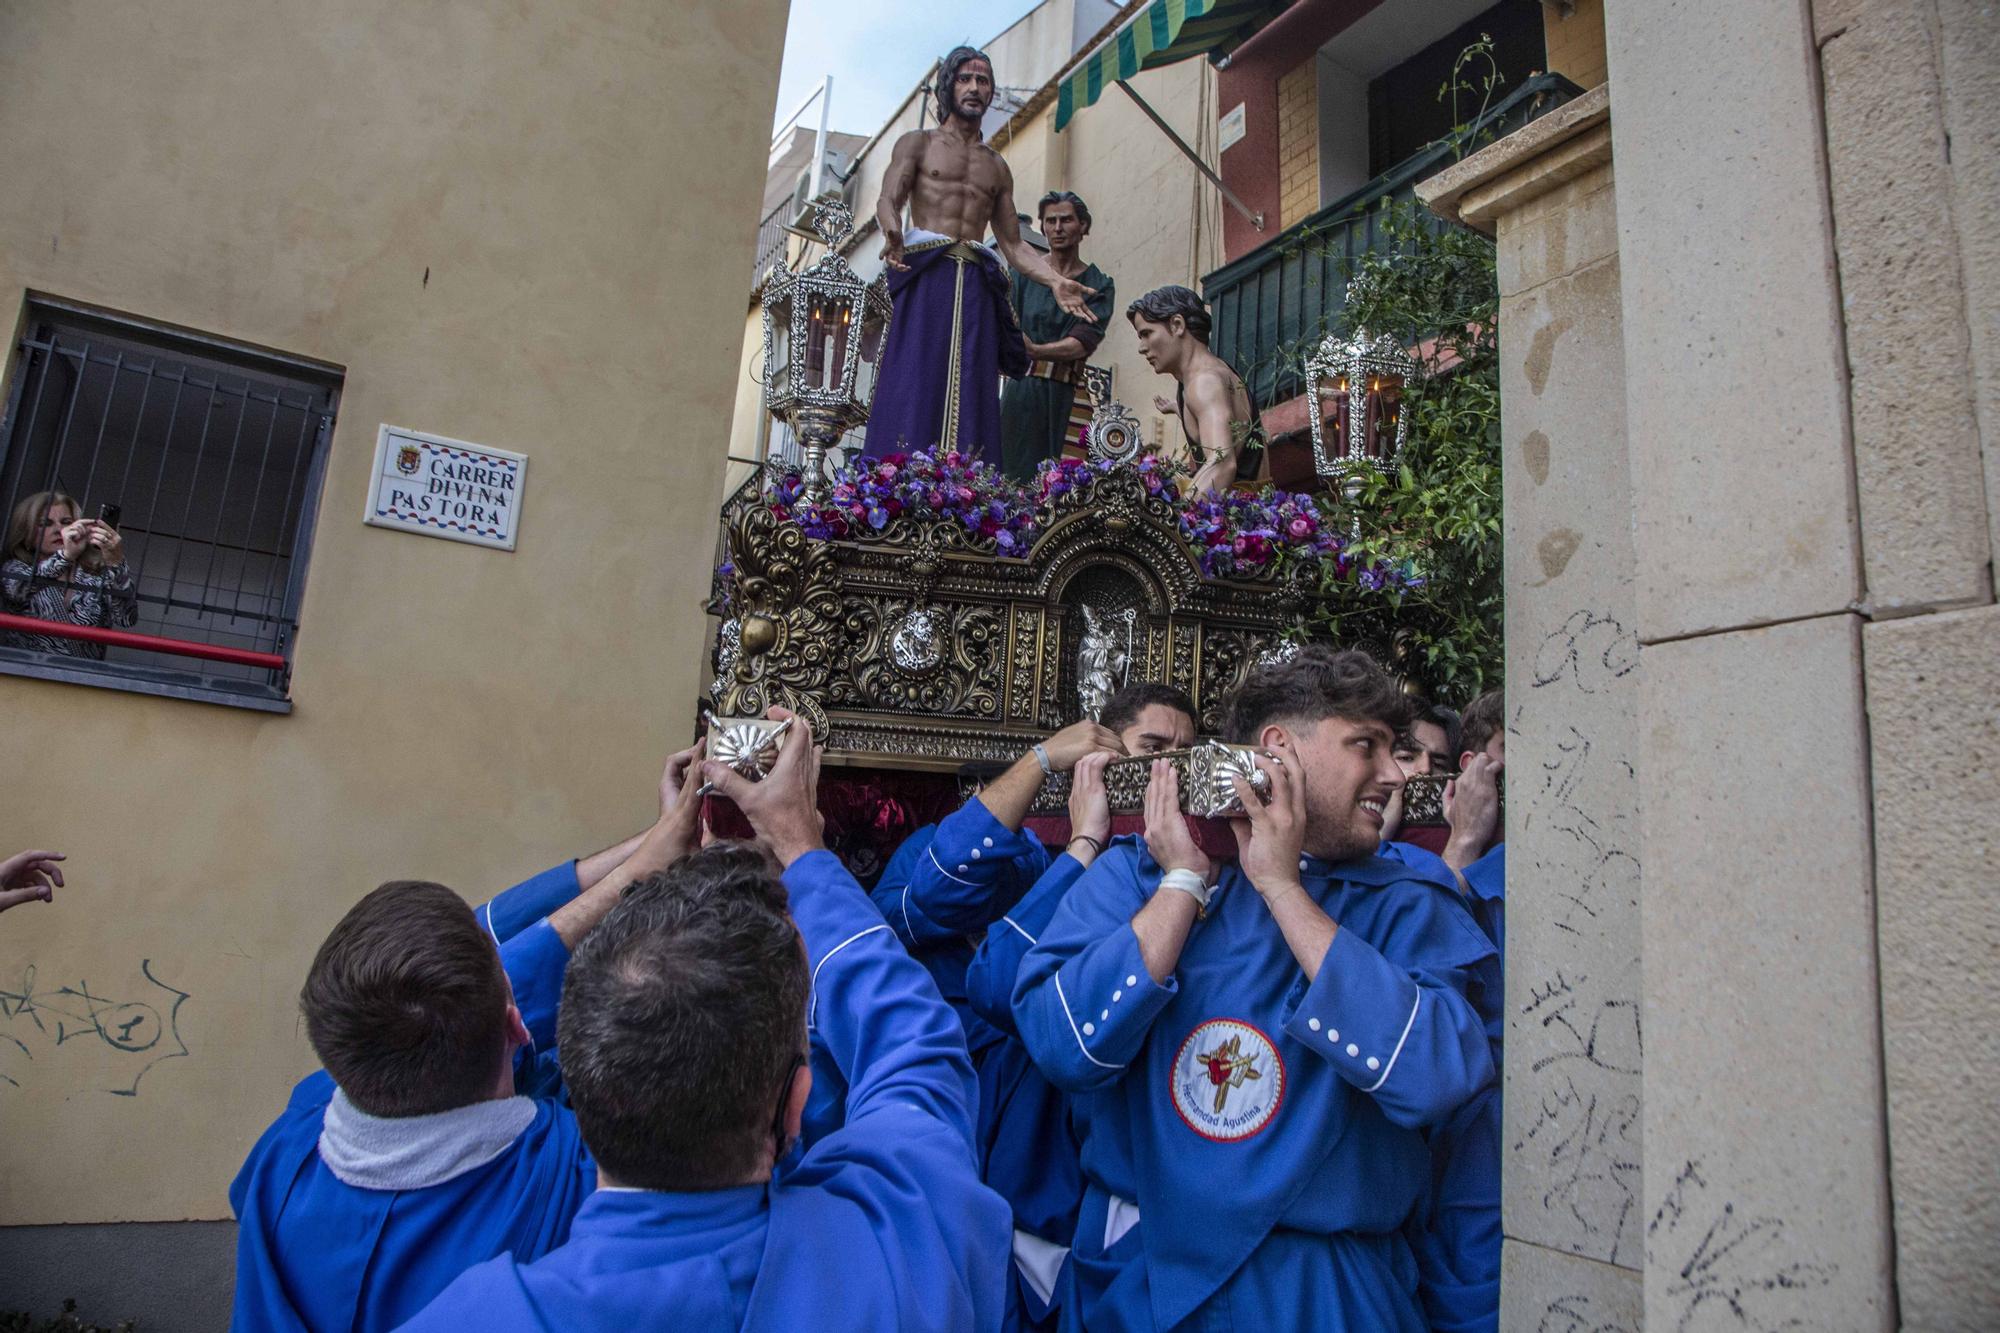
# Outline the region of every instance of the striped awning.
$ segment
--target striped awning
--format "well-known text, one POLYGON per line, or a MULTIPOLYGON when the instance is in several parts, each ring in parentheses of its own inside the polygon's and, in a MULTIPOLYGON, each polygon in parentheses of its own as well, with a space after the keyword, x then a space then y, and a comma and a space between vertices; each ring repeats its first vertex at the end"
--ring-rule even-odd
POLYGON ((1291 2, 1287 0, 1154 0, 1061 79, 1059 84, 1055 128, 1062 131, 1077 111, 1093 104, 1107 88, 1140 72, 1217 51, 1228 51, 1291 2))

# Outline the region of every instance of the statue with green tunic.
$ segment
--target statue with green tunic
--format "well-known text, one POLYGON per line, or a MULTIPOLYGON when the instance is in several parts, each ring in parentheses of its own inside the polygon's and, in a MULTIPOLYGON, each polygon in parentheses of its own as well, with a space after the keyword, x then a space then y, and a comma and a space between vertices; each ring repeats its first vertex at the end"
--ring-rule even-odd
POLYGON ((1030 364, 1027 376, 1007 381, 1001 400, 1002 467, 1006 474, 1022 481, 1031 478, 1040 462, 1061 457, 1083 368, 1102 338, 1105 325, 1115 307, 1112 277, 1079 257, 1080 242, 1091 230, 1091 213, 1083 200, 1071 191, 1051 191, 1038 202, 1038 225, 1049 243, 1048 265, 1058 274, 1096 291, 1086 301, 1097 322, 1091 323, 1063 310, 1049 287, 1017 270, 1012 276, 1012 300, 1026 343, 1030 364))

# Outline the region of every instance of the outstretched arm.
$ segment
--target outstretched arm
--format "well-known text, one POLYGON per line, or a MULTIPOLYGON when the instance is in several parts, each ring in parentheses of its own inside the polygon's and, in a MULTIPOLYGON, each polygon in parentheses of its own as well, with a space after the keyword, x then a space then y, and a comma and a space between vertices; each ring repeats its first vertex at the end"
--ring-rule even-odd
POLYGON ((876 218, 884 239, 883 261, 890 268, 902 268, 903 238, 902 216, 914 184, 925 141, 925 132, 920 130, 903 134, 895 144, 876 209, 876 218))

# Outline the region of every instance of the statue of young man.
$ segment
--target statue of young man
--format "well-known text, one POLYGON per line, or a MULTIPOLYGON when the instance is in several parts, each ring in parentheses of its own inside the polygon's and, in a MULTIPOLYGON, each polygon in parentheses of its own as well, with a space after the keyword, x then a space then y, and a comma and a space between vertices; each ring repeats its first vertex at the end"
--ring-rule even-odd
POLYGON ((1109 319, 1115 307, 1114 279, 1078 254, 1082 240, 1090 234, 1093 219, 1087 204, 1073 191, 1050 191, 1038 203, 1038 222, 1049 243, 1049 264, 1056 272, 1084 283, 1094 293, 1088 303, 1095 321, 1078 318, 1060 306, 1054 293, 1017 270, 1012 281, 1012 302, 1026 339, 1030 364, 1027 376, 1009 383, 1001 395, 1002 470, 1017 480, 1031 480, 1042 461, 1059 458, 1070 432, 1071 412, 1083 368, 1103 338, 1102 321, 1109 319))
POLYGON ((1153 369, 1177 380, 1177 399, 1156 396, 1153 403, 1159 412, 1176 414, 1184 430, 1195 472, 1194 491, 1197 496, 1221 493, 1237 481, 1263 481, 1266 461, 1261 428, 1246 385, 1232 367, 1208 347, 1212 318, 1198 294, 1183 286, 1165 286, 1146 293, 1127 308, 1144 358, 1153 369))
POLYGON ((961 46, 946 57, 937 77, 939 127, 907 133, 896 142, 877 209, 894 312, 873 399, 865 452, 870 457, 911 449, 955 448, 998 465, 1000 442, 997 381, 1002 373, 1017 378, 1027 370, 1027 350, 1010 306, 1008 277, 999 257, 1049 288, 1065 311, 1092 321, 1086 302, 1092 290, 1056 272, 1020 235, 1010 170, 1004 160, 983 142, 982 120, 995 95, 991 60, 976 49, 961 46), (980 242, 990 225, 1001 255, 980 242), (905 232, 901 212, 907 202, 912 226, 905 232))

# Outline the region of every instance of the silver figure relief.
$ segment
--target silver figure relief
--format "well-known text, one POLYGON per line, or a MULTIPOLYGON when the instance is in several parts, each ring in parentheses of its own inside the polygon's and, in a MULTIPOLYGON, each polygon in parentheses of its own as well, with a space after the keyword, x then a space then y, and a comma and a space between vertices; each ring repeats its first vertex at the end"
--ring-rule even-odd
POLYGON ((1137 614, 1136 608, 1127 608, 1119 613, 1101 613, 1086 604, 1082 608, 1085 624, 1078 660, 1078 694, 1083 714, 1095 721, 1104 707, 1125 682, 1130 667, 1137 614), (1122 637, 1118 630, 1121 620, 1123 625, 1122 637))
POLYGON ((889 634, 888 647, 891 662, 899 672, 911 676, 922 676, 936 670, 944 661, 947 633, 944 614, 936 608, 919 608, 909 612, 899 620, 889 634))

